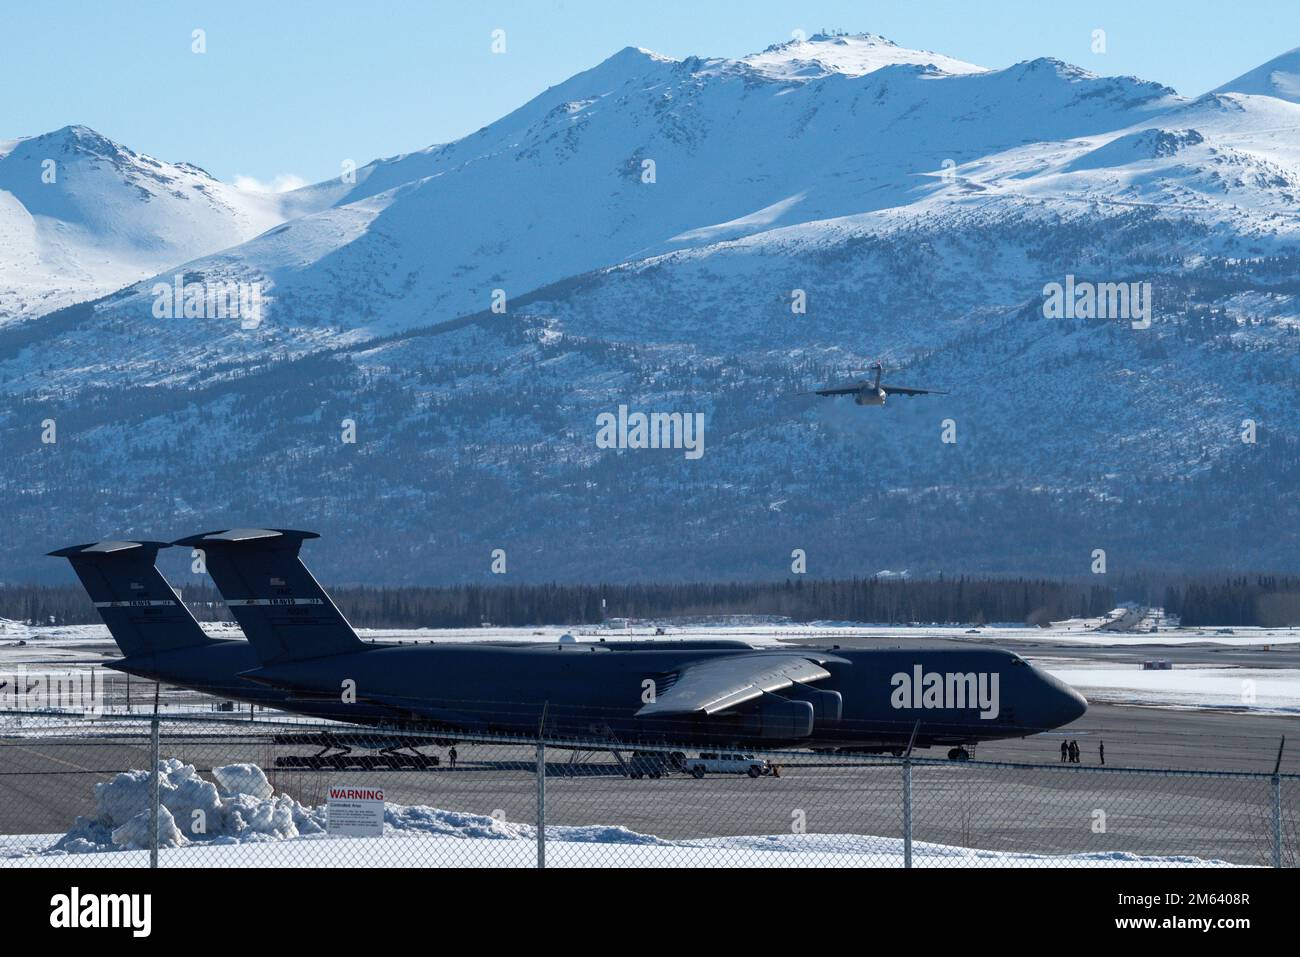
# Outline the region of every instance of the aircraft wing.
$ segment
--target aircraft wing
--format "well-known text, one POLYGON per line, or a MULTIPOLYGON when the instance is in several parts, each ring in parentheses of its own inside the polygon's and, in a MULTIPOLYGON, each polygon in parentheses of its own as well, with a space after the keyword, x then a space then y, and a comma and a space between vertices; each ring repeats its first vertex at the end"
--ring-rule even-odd
POLYGON ((860 381, 828 386, 824 388, 806 392, 796 393, 796 395, 811 395, 828 396, 854 394, 858 393, 864 385, 870 385, 869 380, 860 380, 860 381))
POLYGON ((831 675, 821 664, 829 661, 847 663, 845 659, 823 653, 803 654, 760 654, 716 657, 682 667, 676 682, 637 712, 638 718, 699 713, 715 714, 759 697, 763 694, 788 688, 797 683, 815 682, 831 675))
POLYGON ((950 394, 946 391, 938 390, 929 390, 894 386, 883 384, 879 388, 888 395, 902 395, 907 396, 929 394, 950 394))

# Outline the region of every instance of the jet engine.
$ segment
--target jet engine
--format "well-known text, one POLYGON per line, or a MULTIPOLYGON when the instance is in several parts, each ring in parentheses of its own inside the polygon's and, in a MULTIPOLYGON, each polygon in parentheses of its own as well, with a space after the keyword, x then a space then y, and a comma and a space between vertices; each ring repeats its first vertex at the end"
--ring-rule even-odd
POLYGON ((795 739, 809 736, 812 732, 815 720, 815 709, 812 703, 805 701, 787 700, 771 694, 765 694, 754 706, 740 713, 740 729, 746 737, 795 739))

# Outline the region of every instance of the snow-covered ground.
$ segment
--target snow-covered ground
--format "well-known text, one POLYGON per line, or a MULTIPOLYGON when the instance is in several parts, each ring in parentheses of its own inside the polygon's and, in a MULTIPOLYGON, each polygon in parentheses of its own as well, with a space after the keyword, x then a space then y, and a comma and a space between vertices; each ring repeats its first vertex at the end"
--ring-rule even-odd
POLYGON ((1077 662, 1063 666, 1039 661, 1054 675, 1080 691, 1092 702, 1108 702, 1174 708, 1219 709, 1270 714, 1300 715, 1300 669, 1279 669, 1176 667, 1170 670, 1145 670, 1126 664, 1092 663, 1077 662))
MULTIPOLYGON (((488 816, 428 807, 387 804, 383 838, 340 838, 327 835, 327 808, 304 806, 286 794, 276 794, 259 766, 248 764, 215 767, 208 782, 192 766, 173 759, 160 762, 159 844, 161 866, 246 867, 283 866, 532 866, 536 860, 536 827, 488 816)), ((547 826, 547 864, 553 866, 707 867, 902 866, 904 842, 899 838, 852 834, 792 834, 716 837, 672 841, 598 822, 587 826, 547 826)), ((147 865, 149 774, 136 769, 95 785, 96 817, 79 817, 65 835, 22 835, 0 838, 0 866, 115 867, 147 865)), ((1120 851, 1043 855, 914 842, 914 865, 924 867, 1223 866, 1223 862, 1185 856, 1143 856, 1120 851)))
MULTIPOLYGON (((888 639, 925 637, 997 643, 1032 642, 1042 644, 1066 642, 1100 646, 1173 646, 1199 644, 1247 647, 1252 646, 1300 644, 1300 628, 1163 628, 1155 633, 1100 631, 1101 619, 1074 619, 1040 627, 1008 623, 979 626, 927 624, 892 625, 841 621, 794 622, 760 616, 737 616, 723 619, 707 618, 684 620, 613 622, 605 627, 581 626, 484 627, 475 629, 447 629, 435 628, 357 629, 363 639, 381 642, 412 641, 464 642, 503 641, 557 642, 566 634, 580 641, 730 639, 771 646, 795 640, 848 638, 866 636, 888 639)), ((103 625, 37 626, 0 619, 0 655, 6 661, 86 656, 86 649, 116 653, 116 647, 103 625)), ((221 622, 202 625, 208 633, 218 637, 242 637, 236 624, 221 622)))
MULTIPOLYGON (((664 843, 593 843, 569 841, 548 836, 561 829, 547 828, 546 865, 555 867, 902 867, 903 855, 901 839, 851 835, 785 835, 710 839, 664 843)), ((283 842, 204 846, 160 850, 160 867, 431 867, 532 867, 536 861, 535 839, 500 840, 485 838, 420 837, 416 838, 308 838, 283 842)), ((1223 867, 1225 862, 1186 856, 1145 856, 1120 851, 1063 855, 1033 855, 913 842, 913 867, 1223 867)), ((0 858, 0 866, 49 867, 139 867, 148 865, 148 851, 134 850, 75 856, 28 857, 17 860, 0 858)))

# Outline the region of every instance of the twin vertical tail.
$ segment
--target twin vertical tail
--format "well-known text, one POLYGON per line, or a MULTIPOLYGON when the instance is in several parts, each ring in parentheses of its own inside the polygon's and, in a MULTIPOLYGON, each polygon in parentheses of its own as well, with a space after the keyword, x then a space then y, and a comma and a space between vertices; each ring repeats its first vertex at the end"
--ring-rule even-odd
POLYGON ((316 533, 283 529, 235 529, 205 533, 178 540, 174 544, 201 550, 207 570, 263 665, 355 652, 367 647, 298 557, 303 540, 319 537, 316 533))
POLYGON ((50 556, 67 558, 124 656, 130 658, 207 644, 212 642, 155 565, 156 553, 168 543, 147 541, 102 541, 53 551, 50 556))

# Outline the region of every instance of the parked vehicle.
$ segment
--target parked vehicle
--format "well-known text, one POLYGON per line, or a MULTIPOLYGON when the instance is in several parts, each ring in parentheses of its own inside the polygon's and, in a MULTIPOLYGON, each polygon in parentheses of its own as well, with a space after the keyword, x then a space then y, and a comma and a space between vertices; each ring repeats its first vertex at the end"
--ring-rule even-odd
POLYGON ((746 774, 753 779, 771 773, 771 768, 767 761, 757 758, 751 754, 723 752, 703 752, 696 758, 688 758, 683 762, 682 769, 696 778, 702 778, 707 773, 746 774))

